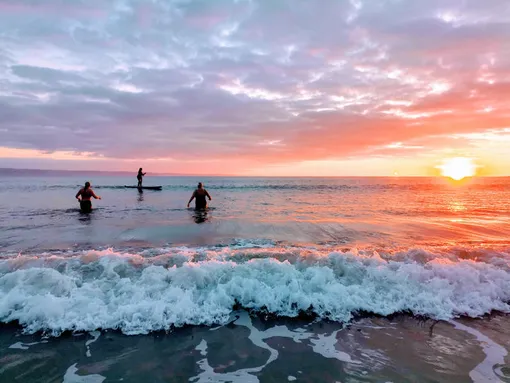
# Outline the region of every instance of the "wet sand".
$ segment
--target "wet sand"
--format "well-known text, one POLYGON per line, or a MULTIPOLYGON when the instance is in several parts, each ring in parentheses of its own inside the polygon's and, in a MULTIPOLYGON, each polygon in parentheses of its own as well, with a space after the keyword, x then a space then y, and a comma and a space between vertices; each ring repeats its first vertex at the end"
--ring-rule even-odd
POLYGON ((57 338, 47 337, 42 334, 23 335, 21 329, 11 324, 0 327, 0 381, 87 383, 112 382, 283 382, 289 381, 304 382, 487 382, 510 381, 510 366, 507 351, 510 347, 510 316, 499 314, 481 319, 461 319, 450 322, 422 320, 403 315, 386 318, 370 317, 358 319, 345 326, 333 322, 296 319, 267 319, 240 311, 233 313, 231 324, 218 327, 188 327, 145 335, 127 336, 115 331, 100 331, 89 333, 67 333, 57 338))

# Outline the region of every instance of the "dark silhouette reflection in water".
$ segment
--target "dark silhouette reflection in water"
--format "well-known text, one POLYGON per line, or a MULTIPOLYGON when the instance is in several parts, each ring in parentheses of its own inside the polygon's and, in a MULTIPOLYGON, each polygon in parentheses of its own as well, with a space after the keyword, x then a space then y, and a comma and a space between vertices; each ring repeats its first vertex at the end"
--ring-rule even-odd
POLYGON ((192 212, 192 217, 195 222, 195 223, 199 224, 207 222, 210 218, 208 215, 208 208, 204 209, 193 209, 192 212))
POLYGON ((87 213, 80 211, 79 210, 79 214, 78 219, 81 224, 86 225, 90 225, 92 221, 93 217, 94 210, 91 210, 93 211, 87 213))
POLYGON ((143 202, 144 200, 144 196, 143 189, 140 189, 139 187, 138 192, 138 196, 137 201, 139 202, 143 202))

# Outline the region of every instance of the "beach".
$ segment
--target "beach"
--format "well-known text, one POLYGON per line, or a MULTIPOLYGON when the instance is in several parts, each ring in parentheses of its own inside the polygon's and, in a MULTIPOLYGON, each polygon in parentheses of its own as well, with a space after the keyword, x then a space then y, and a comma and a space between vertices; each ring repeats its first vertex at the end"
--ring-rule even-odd
POLYGON ((144 185, 162 185, 162 191, 143 191, 123 188, 137 180, 118 176, 88 177, 102 201, 94 201, 92 214, 81 214, 74 195, 86 180, 76 176, 48 177, 8 176, 0 186, 0 381, 53 382, 175 382, 489 382, 508 381, 510 266, 508 178, 477 178, 455 183, 445 179, 417 177, 359 178, 146 177, 144 185), (202 181, 212 197, 209 210, 201 213, 185 207, 198 181, 202 181))
POLYGON ((1 381, 48 382, 136 382, 140 381, 163 382, 402 382, 492 382, 507 381, 509 374, 506 349, 510 346, 508 317, 502 314, 475 320, 463 318, 450 323, 420 320, 407 316, 399 315, 392 318, 360 318, 345 326, 329 321, 310 321, 299 319, 268 319, 242 311, 235 311, 228 325, 214 327, 190 326, 167 332, 158 331, 147 335, 127 336, 117 331, 102 331, 67 333, 55 338, 38 335, 23 335, 14 327, 2 328, 0 339, 1 381))

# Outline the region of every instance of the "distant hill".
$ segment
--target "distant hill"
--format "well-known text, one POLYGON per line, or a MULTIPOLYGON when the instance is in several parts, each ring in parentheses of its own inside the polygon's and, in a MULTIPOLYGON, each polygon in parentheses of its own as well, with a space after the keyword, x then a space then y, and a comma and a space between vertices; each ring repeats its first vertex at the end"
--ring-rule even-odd
MULTIPOLYGON (((85 176, 104 175, 131 176, 136 176, 136 169, 134 172, 120 171, 97 171, 91 170, 85 171, 63 170, 35 169, 24 169, 4 168, 0 168, 0 176, 62 176, 81 175, 85 176)), ((153 173, 149 173, 150 175, 157 176, 170 176, 174 175, 177 176, 180 174, 169 174, 153 173)))
MULTIPOLYGON (((104 171, 86 170, 82 171, 68 170, 33 169, 1 168, 0 169, 0 176, 74 176, 72 175, 81 176, 98 176, 102 175, 123 176, 131 176, 135 177, 137 172, 136 170, 131 172, 125 171, 104 171)), ((169 173, 157 173, 147 172, 147 176, 164 176, 195 177, 205 176, 204 175, 169 173)), ((219 176, 223 177, 228 175, 208 175, 211 176, 219 176)))

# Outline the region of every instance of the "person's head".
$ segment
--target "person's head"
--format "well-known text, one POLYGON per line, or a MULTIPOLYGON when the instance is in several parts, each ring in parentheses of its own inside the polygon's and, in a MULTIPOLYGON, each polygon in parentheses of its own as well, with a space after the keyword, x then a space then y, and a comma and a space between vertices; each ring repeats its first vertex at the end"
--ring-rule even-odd
POLYGON ((142 172, 143 169, 141 168, 139 168, 139 172, 142 172))
POLYGON ((203 188, 203 184, 204 183, 200 182, 198 184, 198 189, 202 189, 203 188))
POLYGON ((90 182, 87 181, 85 184, 85 190, 89 189, 91 185, 90 182))

